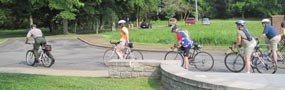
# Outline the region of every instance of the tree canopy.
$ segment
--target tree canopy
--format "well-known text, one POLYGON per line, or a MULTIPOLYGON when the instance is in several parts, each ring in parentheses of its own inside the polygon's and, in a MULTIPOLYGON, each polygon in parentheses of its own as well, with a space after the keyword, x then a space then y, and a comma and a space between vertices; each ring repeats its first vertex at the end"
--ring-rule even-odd
MULTIPOLYGON (((116 22, 120 19, 125 19, 132 22, 136 21, 137 23, 144 19, 151 19, 159 17, 162 19, 164 19, 160 17, 167 17, 165 18, 175 17, 182 20, 188 17, 193 17, 195 14, 195 0, 0 0, 0 28, 8 29, 23 28, 27 28, 31 23, 35 23, 42 27, 48 27, 51 31, 62 30, 64 26, 67 29, 74 28, 73 31, 82 30, 90 30, 98 32, 98 30, 101 30, 108 26, 113 27, 116 22)), ((285 4, 284 0, 198 0, 198 8, 200 17, 206 16, 212 18, 258 18, 269 17, 272 15, 281 14, 285 15, 285 4)))

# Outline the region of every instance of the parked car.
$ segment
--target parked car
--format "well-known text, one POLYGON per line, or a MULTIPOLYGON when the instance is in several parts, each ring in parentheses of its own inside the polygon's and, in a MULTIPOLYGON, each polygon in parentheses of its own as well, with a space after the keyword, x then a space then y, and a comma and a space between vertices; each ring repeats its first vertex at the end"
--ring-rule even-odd
POLYGON ((185 20, 185 24, 189 24, 192 25, 190 24, 195 24, 195 18, 188 18, 185 20))
POLYGON ((150 22, 146 20, 145 20, 141 23, 140 27, 143 29, 152 28, 152 26, 150 22))

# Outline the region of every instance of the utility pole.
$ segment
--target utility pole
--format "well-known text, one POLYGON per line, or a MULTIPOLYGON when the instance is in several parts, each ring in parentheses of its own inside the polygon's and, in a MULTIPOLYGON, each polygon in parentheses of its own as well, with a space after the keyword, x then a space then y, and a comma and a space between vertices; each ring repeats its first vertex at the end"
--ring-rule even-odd
POLYGON ((198 21, 198 4, 197 6, 198 1, 196 0, 195 1, 195 12, 196 10, 195 15, 195 20, 198 21))

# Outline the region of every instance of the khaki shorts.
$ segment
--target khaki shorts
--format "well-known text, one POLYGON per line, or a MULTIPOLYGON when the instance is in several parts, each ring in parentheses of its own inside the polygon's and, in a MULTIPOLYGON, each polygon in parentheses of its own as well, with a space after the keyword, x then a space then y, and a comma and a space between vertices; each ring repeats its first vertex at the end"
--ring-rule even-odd
POLYGON ((269 42, 271 50, 275 51, 278 50, 278 43, 279 43, 281 39, 281 35, 278 35, 274 37, 269 40, 269 42))
POLYGON ((117 45, 117 48, 121 50, 122 50, 126 48, 126 42, 122 41, 117 45))
POLYGON ((244 54, 243 52, 244 56, 247 55, 251 55, 251 54, 254 50, 255 47, 257 43, 254 39, 254 41, 249 42, 251 43, 247 43, 247 44, 244 48, 244 54))

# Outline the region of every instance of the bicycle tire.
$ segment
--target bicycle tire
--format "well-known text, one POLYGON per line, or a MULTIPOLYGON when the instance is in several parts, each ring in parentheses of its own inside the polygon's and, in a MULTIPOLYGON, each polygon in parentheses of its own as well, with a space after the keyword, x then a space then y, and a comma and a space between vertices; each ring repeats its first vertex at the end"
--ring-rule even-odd
POLYGON ((113 59, 118 59, 118 57, 115 51, 113 51, 113 48, 110 48, 106 50, 103 55, 103 59, 104 65, 108 66, 106 65, 108 65, 108 61, 109 61, 113 59))
POLYGON ((140 51, 136 50, 132 50, 130 54, 129 52, 126 59, 140 60, 143 60, 143 55, 140 51))
POLYGON ((48 51, 44 51, 44 53, 41 61, 43 64, 43 66, 48 68, 52 66, 54 64, 55 60, 52 54, 48 51))
POLYGON ((193 62, 196 69, 200 70, 201 71, 208 71, 212 69, 214 65, 214 61, 213 57, 210 53, 203 51, 201 51, 196 54, 195 55, 193 60, 194 60, 193 62))
POLYGON ((276 63, 271 61, 267 61, 267 63, 263 62, 257 58, 254 59, 256 59, 254 65, 255 63, 256 68, 259 73, 268 73, 275 74, 277 70, 277 64, 276 63), (269 67, 268 65, 266 66, 265 64, 269 64, 269 67))
POLYGON ((279 56, 277 57, 280 57, 279 53, 280 55, 281 53, 282 59, 283 60, 279 59, 281 60, 278 59, 277 64, 278 64, 278 68, 283 69, 285 69, 285 50, 283 50, 285 46, 282 46, 279 51, 278 54, 279 56))
POLYGON ((245 67, 245 62, 243 57, 239 54, 235 52, 231 53, 230 53, 225 56, 224 63, 226 67, 229 71, 237 73, 242 71, 245 67))
POLYGON ((180 63, 181 65, 182 66, 184 62, 182 54, 175 51, 170 51, 166 53, 164 59, 165 60, 179 60, 182 62, 180 63))
POLYGON ((34 66, 36 62, 35 63, 35 58, 33 50, 28 50, 26 53, 26 64, 32 66, 34 66))

